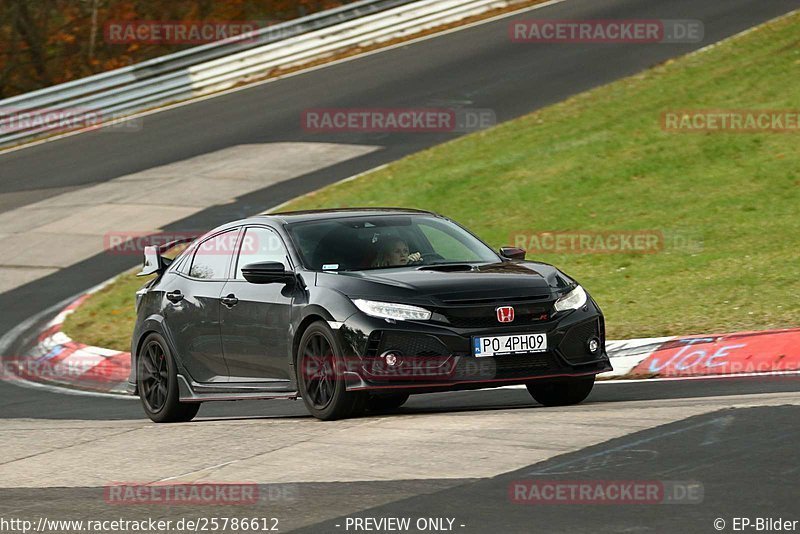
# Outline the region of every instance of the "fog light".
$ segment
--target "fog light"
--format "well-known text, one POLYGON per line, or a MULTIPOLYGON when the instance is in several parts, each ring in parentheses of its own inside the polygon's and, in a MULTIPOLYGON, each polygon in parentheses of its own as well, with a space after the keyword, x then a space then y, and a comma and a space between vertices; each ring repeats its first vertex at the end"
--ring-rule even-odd
POLYGON ((386 365, 390 367, 393 367, 399 364, 400 360, 400 355, 397 353, 392 351, 388 351, 381 355, 386 365))
POLYGON ((593 338, 589 340, 588 344, 588 348, 591 353, 595 353, 599 350, 600 346, 600 343, 598 339, 594 338, 593 338))

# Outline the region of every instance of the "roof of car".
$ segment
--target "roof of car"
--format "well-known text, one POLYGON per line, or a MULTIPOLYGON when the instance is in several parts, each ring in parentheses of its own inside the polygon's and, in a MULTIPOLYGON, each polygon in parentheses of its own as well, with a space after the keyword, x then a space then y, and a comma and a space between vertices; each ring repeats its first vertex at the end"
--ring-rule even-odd
POLYGON ((302 222, 312 220, 321 220, 334 218, 370 216, 401 214, 418 214, 438 216, 436 213, 428 211, 408 208, 374 207, 363 208, 349 208, 294 211, 273 213, 258 215, 252 218, 267 218, 281 221, 287 223, 302 222))

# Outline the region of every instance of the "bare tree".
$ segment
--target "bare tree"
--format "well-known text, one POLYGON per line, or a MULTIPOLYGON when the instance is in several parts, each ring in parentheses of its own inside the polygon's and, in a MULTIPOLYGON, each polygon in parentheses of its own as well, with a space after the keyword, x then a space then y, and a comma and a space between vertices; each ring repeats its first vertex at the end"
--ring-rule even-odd
POLYGON ((89 49, 88 54, 88 58, 90 62, 94 59, 95 55, 95 50, 97 37, 98 25, 98 0, 90 0, 91 4, 91 25, 89 49))
POLYGON ((44 41, 41 32, 42 28, 37 25, 34 21, 29 10, 28 0, 12 0, 11 5, 11 17, 12 25, 27 47, 27 51, 38 79, 39 84, 42 86, 50 85, 52 82, 47 70, 47 60, 43 45, 44 41))

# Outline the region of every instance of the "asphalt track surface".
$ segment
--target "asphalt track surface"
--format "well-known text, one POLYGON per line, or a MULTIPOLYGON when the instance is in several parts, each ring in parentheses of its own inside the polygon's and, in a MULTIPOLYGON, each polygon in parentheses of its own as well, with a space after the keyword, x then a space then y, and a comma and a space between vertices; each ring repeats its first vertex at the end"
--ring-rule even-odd
MULTIPOLYGON (((532 403, 525 390, 512 389, 418 396, 397 413, 329 424, 315 421, 289 401, 234 403, 236 417, 214 405, 204 406, 196 423, 152 426, 134 421, 114 428, 115 419, 139 418, 137 400, 108 401, 102 411, 91 410, 98 421, 82 423, 79 418, 87 411, 86 398, 53 394, 54 405, 31 406, 49 420, 49 432, 84 428, 87 442, 79 445, 30 444, 41 451, 15 451, 21 463, 39 456, 42 463, 60 454, 84 478, 111 470, 101 465, 79 467, 87 446, 102 457, 105 440, 94 445, 90 428, 121 429, 128 437, 127 450, 109 449, 107 463, 125 464, 125 455, 147 454, 154 463, 162 457, 196 456, 208 447, 241 447, 240 438, 282 439, 272 430, 298 428, 321 448, 333 439, 327 432, 369 433, 369 427, 402 428, 406 437, 427 419, 424 434, 439 426, 432 442, 413 451, 412 463, 425 463, 430 455, 445 453, 459 468, 441 477, 375 477, 410 452, 389 440, 363 445, 382 448, 383 463, 364 462, 356 471, 340 456, 318 458, 319 470, 331 470, 343 478, 339 481, 315 480, 283 483, 272 480, 292 480, 292 470, 299 466, 287 461, 259 488, 264 500, 245 506, 213 506, 145 504, 130 506, 106 502, 107 491, 103 484, 68 487, 0 487, 0 516, 36 519, 139 520, 145 518, 278 517, 282 531, 317 532, 355 532, 344 527, 348 520, 390 518, 453 518, 456 532, 714 532, 713 521, 721 517, 731 526, 735 517, 799 519, 797 512, 797 422, 800 412, 797 377, 765 377, 757 380, 723 379, 600 384, 583 406, 558 409, 541 408, 532 403), (549 503, 536 505, 515 503, 508 495, 513 483, 532 480, 552 484, 672 481, 700 489, 699 498, 686 503, 596 504, 549 503), (548 454, 547 459, 487 476, 474 475, 483 465, 497 460, 481 448, 470 448, 444 435, 456 425, 460 434, 481 432, 478 424, 498 425, 510 419, 528 424, 532 447, 558 448, 557 443, 573 441, 571 434, 560 438, 552 433, 563 427, 571 432, 601 433, 600 426, 618 426, 616 437, 564 452, 548 454), (214 426, 222 443, 186 440, 188 434, 199 440, 214 426), (176 436, 184 441, 176 451, 164 449, 176 436), (659 425, 665 409, 678 413, 666 423, 659 425), (59 417, 68 418, 62 424, 52 420, 59 417), (153 441, 138 442, 144 434, 153 441)), ((482 436, 480 443, 491 452, 497 441, 516 440, 527 431, 517 426, 506 435, 482 436)), ((6 421, 6 432, 35 432, 28 419, 6 421)), ((172 483, 210 480, 189 474, 172 483)), ((356 458, 367 454, 357 447, 349 453, 356 458)), ((48 464, 37 468, 57 478, 48 464)), ((246 444, 238 455, 245 459, 250 452, 246 444)), ((251 473, 244 481, 264 480, 251 473)))
MULTIPOLYGON (((507 37, 508 18, 147 116, 142 131, 122 134, 87 133, 0 155, 0 212, 25 205, 45 197, 235 145, 284 141, 313 141, 381 145, 382 151, 241 197, 233 204, 211 208, 167 230, 204 228, 281 203, 293 197, 452 138, 456 134, 308 134, 300 128, 302 109, 328 107, 415 107, 456 105, 494 110, 499 121, 505 121, 725 38, 800 6, 797 0, 735 0, 699 2, 691 0, 568 0, 519 18, 590 19, 697 19, 704 22, 706 39, 700 44, 602 45, 512 44, 507 37)), ((308 509, 326 504, 333 494, 346 501, 377 493, 388 501, 370 508, 369 515, 410 514, 416 517, 458 515, 463 531, 484 532, 502 527, 507 532, 618 532, 623 530, 713 532, 713 517, 790 515, 796 509, 798 464, 796 455, 798 406, 751 406, 731 410, 736 424, 726 424, 710 438, 705 423, 725 416, 714 412, 647 429, 561 456, 522 470, 480 480, 472 479, 466 461, 463 479, 357 483, 313 487, 302 506, 308 509), (533 472, 547 472, 548 466, 577 463, 599 451, 606 455, 630 449, 647 451, 648 462, 607 462, 586 471, 591 479, 635 479, 702 480, 706 497, 703 506, 527 507, 496 500, 511 481, 533 472)), ((706 398, 730 397, 798 391, 797 378, 775 377, 764 379, 691 380, 599 385, 585 406, 613 410, 615 406, 671 400, 702 406, 706 398)), ((100 255, 0 296, 0 333, 5 333, 32 316, 132 266, 138 261, 129 257, 100 255)), ((9 420, 127 421, 142 419, 137 401, 62 394, 0 383, 0 417, 9 420)), ((415 396, 401 412, 405 415, 508 413, 536 410, 524 390, 503 389, 491 391, 415 396)), ((199 422, 232 418, 309 419, 300 402, 276 402, 208 404, 201 409, 199 422)), ((83 503, 80 489, 3 490, 3 513, 35 508, 32 497, 56 510, 74 510, 83 503)), ((333 518, 308 530, 342 532, 333 518)), ((468 459, 471 451, 453 450, 468 459)), ((98 488, 84 488, 93 496, 98 488)))
MULTIPOLYGON (((763 393, 794 392, 800 390, 800 376, 779 375, 760 378, 719 378, 678 380, 610 381, 597 384, 586 403, 606 403, 671 399, 694 399, 701 404, 704 397, 731 396, 763 393)), ((0 388, 0 403, 3 419, 121 420, 143 420, 144 416, 138 399, 130 398, 96 397, 36 389, 33 385, 0 388)), ((498 388, 476 392, 458 392, 415 395, 396 413, 404 414, 422 414, 529 408, 535 404, 525 389, 498 388)), ((240 401, 203 404, 196 420, 227 418, 311 418, 301 401, 276 400, 272 401, 240 401)))

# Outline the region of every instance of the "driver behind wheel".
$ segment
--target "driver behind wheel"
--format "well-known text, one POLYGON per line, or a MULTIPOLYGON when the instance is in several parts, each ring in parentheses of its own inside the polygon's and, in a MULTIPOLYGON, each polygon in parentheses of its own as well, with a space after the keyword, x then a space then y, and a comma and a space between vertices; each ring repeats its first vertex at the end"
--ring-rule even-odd
POLYGON ((421 255, 419 252, 409 253, 409 248, 406 242, 401 239, 391 239, 381 244, 376 258, 371 267, 383 267, 404 266, 412 263, 421 261, 421 255))

